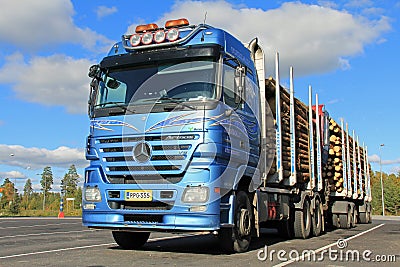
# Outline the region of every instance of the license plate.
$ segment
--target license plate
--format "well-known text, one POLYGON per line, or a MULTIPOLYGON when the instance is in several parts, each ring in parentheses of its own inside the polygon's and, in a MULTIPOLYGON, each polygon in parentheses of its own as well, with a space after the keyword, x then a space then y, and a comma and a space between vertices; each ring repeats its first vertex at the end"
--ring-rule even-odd
POLYGON ((125 200, 128 201, 152 201, 152 191, 150 190, 126 190, 125 193, 125 200))

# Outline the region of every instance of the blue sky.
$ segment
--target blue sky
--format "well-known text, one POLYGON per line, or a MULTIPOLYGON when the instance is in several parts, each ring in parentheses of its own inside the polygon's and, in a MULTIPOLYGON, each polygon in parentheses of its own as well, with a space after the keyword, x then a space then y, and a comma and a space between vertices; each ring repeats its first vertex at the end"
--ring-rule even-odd
POLYGON ((351 130, 355 129, 361 141, 368 145, 369 155, 374 170, 379 170, 380 143, 385 145, 381 150, 383 169, 388 172, 400 171, 400 142, 398 137, 400 108, 399 102, 400 94, 397 81, 400 57, 399 49, 400 37, 400 2, 395 0, 290 1, 227 0, 223 1, 109 1, 45 0, 41 1, 20 0, 1 3, 0 20, 0 184, 6 176, 17 182, 20 191, 27 178, 32 178, 35 189, 39 189, 39 174, 46 165, 52 166, 55 179, 54 189, 59 188, 59 181, 71 164, 77 164, 80 174, 87 163, 84 158, 85 139, 89 129, 89 121, 86 114, 89 79, 86 72, 90 65, 99 62, 113 43, 120 40, 122 34, 132 31, 137 24, 155 22, 161 25, 168 19, 187 17, 192 24, 201 24, 207 11, 207 23, 227 30, 245 43, 257 36, 267 53, 267 75, 274 73, 272 61, 275 51, 280 51, 282 83, 287 84, 288 69, 291 64, 295 69, 295 86, 296 96, 303 100, 307 99, 307 88, 310 83, 334 119, 344 118, 351 130))

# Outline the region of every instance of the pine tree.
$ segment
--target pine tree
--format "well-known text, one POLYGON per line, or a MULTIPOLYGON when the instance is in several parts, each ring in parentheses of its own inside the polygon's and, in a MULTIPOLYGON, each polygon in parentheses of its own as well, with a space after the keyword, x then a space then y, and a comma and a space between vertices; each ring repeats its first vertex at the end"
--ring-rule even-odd
POLYGON ((42 174, 42 178, 40 182, 42 187, 43 195, 43 210, 45 210, 46 196, 49 190, 50 191, 52 189, 53 181, 53 176, 52 171, 50 166, 46 166, 48 167, 45 167, 42 174))
POLYGON ((32 193, 33 191, 31 179, 28 178, 25 184, 24 189, 24 195, 28 196, 29 197, 32 193))
POLYGON ((31 179, 28 178, 24 186, 24 193, 22 199, 21 205, 25 210, 29 209, 30 200, 32 199, 33 190, 32 185, 31 179))
POLYGON ((77 190, 79 178, 79 176, 77 173, 75 165, 71 165, 67 173, 66 173, 61 181, 61 187, 62 191, 66 197, 71 197, 75 195, 77 190))
POLYGON ((50 166, 46 166, 43 171, 42 176, 40 183, 42 187, 42 189, 40 189, 46 193, 52 189, 53 181, 53 177, 52 170, 50 166))

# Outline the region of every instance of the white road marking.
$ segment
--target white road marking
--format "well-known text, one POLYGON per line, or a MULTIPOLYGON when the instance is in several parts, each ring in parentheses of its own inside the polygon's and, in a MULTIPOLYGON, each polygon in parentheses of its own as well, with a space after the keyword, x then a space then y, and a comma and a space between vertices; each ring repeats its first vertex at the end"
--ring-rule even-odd
MULTIPOLYGON (((0 256, 0 259, 14 258, 19 257, 26 256, 43 254, 50 253, 66 251, 83 249, 90 248, 106 246, 117 245, 116 243, 105 243, 103 244, 91 245, 74 247, 57 249, 51 250, 40 251, 34 252, 17 254, 4 256, 0 256)), ((148 240, 148 242, 152 242, 164 240, 174 239, 178 239, 184 237, 196 236, 200 235, 204 235, 204 233, 200 233, 198 234, 194 234, 180 235, 179 237, 173 236, 166 237, 152 238, 148 240)))
POLYGON ((62 223, 46 224, 29 225, 21 226, 14 226, 4 227, 0 227, 0 231, 2 229, 11 229, 26 228, 30 228, 43 226, 47 226, 62 225, 80 224, 81 224, 81 222, 77 222, 75 223, 62 223))
MULTIPOLYGON (((385 224, 381 224, 379 225, 378 225, 365 231, 359 233, 353 236, 347 238, 342 240, 348 241, 355 238, 365 234, 379 228, 383 226, 385 224)), ((289 260, 273 266, 276 267, 282 267, 290 264, 294 262, 296 262, 300 260, 304 260, 305 255, 293 259, 289 260)), ((317 249, 313 251, 316 253, 314 254, 316 254, 333 246, 337 245, 337 241, 333 243, 317 249)))
POLYGON ((76 230, 74 231, 69 231, 59 232, 41 233, 29 234, 25 234, 9 236, 0 236, 0 239, 9 238, 21 237, 32 236, 50 235, 59 234, 75 233, 84 232, 94 232, 99 230, 76 230))
POLYGON ((46 220, 57 220, 62 221, 67 220, 71 221, 72 220, 77 220, 81 221, 82 220, 79 216, 79 218, 75 217, 67 217, 63 218, 51 217, 13 217, 11 218, 0 218, 0 224, 13 223, 20 222, 18 221, 25 220, 35 221, 46 220))
POLYGON ((67 251, 81 249, 97 247, 106 246, 115 245, 115 243, 107 243, 105 244, 90 245, 84 246, 74 247, 58 249, 42 251, 40 251, 28 253, 17 254, 5 256, 1 256, 0 259, 14 258, 19 257, 25 256, 42 254, 49 253, 67 251))

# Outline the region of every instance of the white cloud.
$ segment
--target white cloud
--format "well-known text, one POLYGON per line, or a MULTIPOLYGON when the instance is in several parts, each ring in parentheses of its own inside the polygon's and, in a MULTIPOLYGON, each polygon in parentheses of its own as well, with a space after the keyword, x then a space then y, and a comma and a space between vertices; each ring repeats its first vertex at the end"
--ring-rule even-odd
POLYGON ((39 1, 25 0, 20 0, 16 1, 2 1, 0 12, 0 42, 6 43, 10 43, 18 47, 27 48, 37 48, 51 44, 66 43, 64 42, 80 44, 87 48, 93 49, 98 45, 103 46, 110 43, 107 38, 95 32, 88 28, 81 28, 74 24, 73 17, 75 12, 72 4, 70 0, 43 0, 39 1))
POLYGON ((5 178, 14 179, 24 179, 28 177, 24 174, 18 171, 10 171, 8 172, 0 172, 0 176, 5 178))
MULTIPOLYGON (((382 160, 382 165, 387 165, 400 164, 400 158, 392 160, 382 160)), ((374 163, 378 163, 378 165, 380 161, 380 157, 378 155, 374 154, 369 156, 368 155, 369 162, 374 163)))
POLYGON ((392 173, 396 174, 400 173, 400 166, 395 166, 397 167, 393 167, 390 171, 392 173))
POLYGON ((111 15, 117 12, 119 10, 114 6, 112 7, 100 6, 96 9, 96 14, 99 19, 103 18, 104 17, 111 15))
POLYGON ((369 155, 368 158, 369 162, 372 163, 379 163, 380 157, 378 155, 374 154, 373 155, 369 155))
POLYGON ((39 148, 33 147, 29 148, 19 145, 10 145, 0 144, 0 164, 25 168, 29 168, 35 170, 42 169, 46 166, 68 168, 71 164, 75 164, 78 167, 83 167, 87 165, 87 161, 85 160, 84 149, 72 148, 61 146, 53 150, 51 150, 44 148, 39 148), (12 154, 15 156, 10 156, 12 154))
MULTIPOLYGON (((345 11, 336 10, 328 6, 309 5, 298 2, 288 2, 276 9, 266 10, 245 7, 237 8, 224 1, 209 1, 205 2, 195 1, 180 1, 175 3, 171 11, 163 15, 158 24, 163 25, 166 20, 173 18, 187 17, 191 23, 198 24, 203 22, 205 13, 207 10, 207 23, 216 27, 225 29, 239 38, 242 42, 249 42, 253 37, 258 37, 267 54, 267 67, 272 68, 267 70, 268 74, 273 73, 272 64, 275 51, 280 51, 282 73, 286 73, 290 65, 294 65, 296 75, 302 75, 327 72, 340 68, 348 69, 350 64, 347 58, 363 53, 364 47, 368 44, 376 42, 380 36, 391 28, 388 18, 382 16, 376 20, 370 20, 365 17, 353 15, 345 11)), ((134 28, 132 24, 127 30, 130 31, 134 28)))
POLYGON ((86 113, 90 79, 87 76, 88 68, 93 63, 86 59, 76 59, 63 55, 54 55, 46 57, 33 57, 26 63, 21 53, 16 53, 6 58, 6 62, 0 70, 0 82, 5 83, 11 83, 18 98, 31 102, 52 106, 57 105, 65 106, 68 112, 73 113, 86 113))
POLYGON ((345 7, 352 8, 359 8, 368 7, 373 5, 373 2, 370 0, 351 0, 347 3, 346 2, 345 7))

